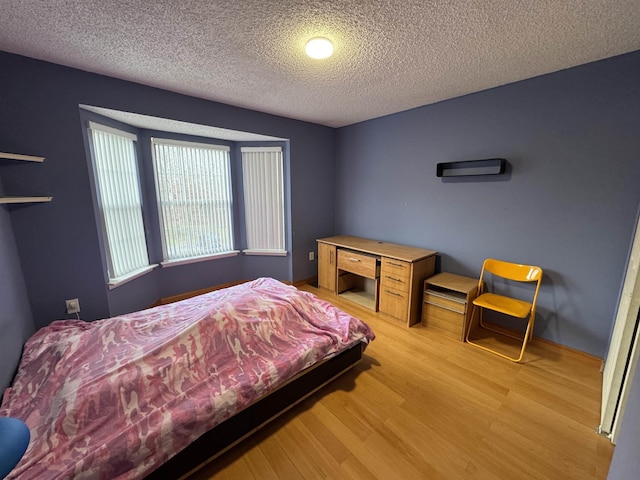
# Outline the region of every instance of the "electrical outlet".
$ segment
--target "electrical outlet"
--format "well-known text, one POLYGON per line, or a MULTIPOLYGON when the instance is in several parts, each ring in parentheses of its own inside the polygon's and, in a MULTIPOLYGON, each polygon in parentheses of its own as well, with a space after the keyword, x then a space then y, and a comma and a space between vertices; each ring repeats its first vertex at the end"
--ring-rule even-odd
POLYGON ((76 297, 75 299, 72 299, 66 300, 66 309, 68 314, 80 313, 80 308, 79 301, 76 297))
POLYGON ((315 255, 314 251, 310 251, 308 254, 309 261, 313 261, 315 259, 315 255))

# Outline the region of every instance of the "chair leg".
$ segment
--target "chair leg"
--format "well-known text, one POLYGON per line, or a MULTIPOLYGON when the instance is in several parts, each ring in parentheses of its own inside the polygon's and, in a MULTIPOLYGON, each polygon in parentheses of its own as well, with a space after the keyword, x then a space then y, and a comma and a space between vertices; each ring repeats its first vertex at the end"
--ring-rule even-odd
MULTIPOLYGON (((479 309, 479 313, 478 315, 479 321, 478 323, 481 328, 483 328, 487 329, 483 321, 483 313, 484 309, 482 307, 478 307, 479 309)), ((473 306, 476 307, 476 305, 473 306)))
POLYGON ((531 340, 533 331, 534 318, 534 314, 532 313, 529 318, 526 331, 524 336, 521 350, 520 354, 516 362, 520 362, 524 355, 525 350, 527 343, 531 340))
MULTIPOLYGON (((473 324, 474 317, 477 306, 473 303, 471 314, 469 318, 469 324, 465 333, 465 342, 470 343, 469 337, 473 324)), ((479 318, 479 325, 481 325, 482 311, 482 309, 480 309, 479 318)))
MULTIPOLYGON (((520 362, 523 358, 527 343, 532 338, 533 330, 534 316, 533 312, 530 314, 526 330, 522 339, 522 344, 519 356, 517 357, 513 357, 506 355, 470 340, 470 334, 473 322, 473 316, 477 305, 474 305, 472 311, 472 316, 465 337, 466 342, 474 346, 516 363, 520 362)), ((508 334, 486 326, 482 322, 482 308, 480 307, 479 318, 479 326, 482 328, 510 337, 521 341, 520 337, 508 334)))
POLYGON ((535 318, 535 312, 531 312, 529 322, 531 326, 529 333, 529 341, 531 341, 533 337, 534 326, 535 318))

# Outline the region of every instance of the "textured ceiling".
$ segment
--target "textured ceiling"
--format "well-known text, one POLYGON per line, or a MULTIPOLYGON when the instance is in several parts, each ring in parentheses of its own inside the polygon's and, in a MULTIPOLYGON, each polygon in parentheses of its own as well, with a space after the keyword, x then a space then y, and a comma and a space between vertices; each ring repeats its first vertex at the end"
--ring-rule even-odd
POLYGON ((640 0, 505 0, 345 1, 181 0, 1 0, 0 5, 0 46, 1 50, 242 107, 326 125, 338 127, 640 49, 640 0), (311 60, 304 55, 305 41, 314 36, 326 36, 334 42, 335 54, 327 60, 311 60))

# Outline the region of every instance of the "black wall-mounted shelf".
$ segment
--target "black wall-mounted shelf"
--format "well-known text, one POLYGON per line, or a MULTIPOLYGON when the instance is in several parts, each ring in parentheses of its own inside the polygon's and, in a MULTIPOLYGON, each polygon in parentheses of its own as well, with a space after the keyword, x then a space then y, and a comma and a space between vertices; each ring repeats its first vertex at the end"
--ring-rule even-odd
POLYGON ((506 165, 506 160, 501 158, 494 158, 492 159, 475 160, 441 163, 437 163, 437 177, 451 177, 466 176, 489 175, 497 175, 505 173, 506 165))

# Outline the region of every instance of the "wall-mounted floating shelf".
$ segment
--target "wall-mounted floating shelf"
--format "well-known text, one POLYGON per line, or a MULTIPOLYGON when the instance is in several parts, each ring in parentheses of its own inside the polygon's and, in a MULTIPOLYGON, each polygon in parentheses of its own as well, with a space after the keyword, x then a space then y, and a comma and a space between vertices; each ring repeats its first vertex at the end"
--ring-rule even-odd
POLYGON ((441 163, 437 163, 437 177, 451 177, 466 176, 489 175, 497 175, 505 173, 506 165, 506 160, 501 158, 493 158, 489 159, 464 161, 441 163))
POLYGON ((52 199, 52 197, 28 197, 25 196, 21 197, 0 197, 0 204, 11 204, 32 203, 37 203, 50 202, 52 199))
POLYGON ((16 154, 0 152, 0 158, 5 159, 22 161, 41 162, 45 161, 45 157, 33 156, 28 155, 16 154))
MULTIPOLYGON (((49 196, 0 196, 0 204, 12 204, 35 203, 50 202, 53 198, 49 196)), ((0 159, 21 161, 42 163, 45 159, 45 157, 0 152, 0 159)))

